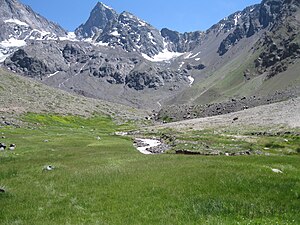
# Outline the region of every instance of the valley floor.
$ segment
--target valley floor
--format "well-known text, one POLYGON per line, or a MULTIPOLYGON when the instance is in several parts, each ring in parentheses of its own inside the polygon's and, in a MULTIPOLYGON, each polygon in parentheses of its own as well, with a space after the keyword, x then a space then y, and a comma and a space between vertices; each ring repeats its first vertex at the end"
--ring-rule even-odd
MULTIPOLYGON (((0 151, 0 184, 2 191, 0 195, 0 224, 205 224, 300 224, 300 218, 300 177, 299 150, 296 145, 300 143, 298 128, 293 128, 293 133, 284 133, 278 137, 261 137, 268 142, 257 143, 253 147, 268 146, 268 154, 230 157, 223 156, 192 156, 172 154, 143 155, 133 145, 133 139, 129 136, 116 136, 115 132, 136 129, 135 125, 131 123, 116 126, 109 118, 97 116, 87 119, 79 117, 42 114, 28 114, 21 119, 31 124, 36 124, 25 128, 1 127, 0 131, 6 144, 15 143, 17 147, 14 151, 0 151), (285 142, 279 147, 277 141, 285 142), (51 166, 52 170, 47 170, 47 166, 51 166), (284 137, 288 142, 283 141, 284 137)), ((217 129, 202 131, 191 130, 186 132, 171 129, 157 128, 151 132, 145 131, 136 135, 148 137, 168 132, 192 144, 196 141, 207 142, 215 135, 221 138, 225 133, 214 133, 217 129)), ((225 147, 231 146, 233 137, 220 139, 225 147)), ((235 129, 229 127, 230 134, 237 134, 235 129)))

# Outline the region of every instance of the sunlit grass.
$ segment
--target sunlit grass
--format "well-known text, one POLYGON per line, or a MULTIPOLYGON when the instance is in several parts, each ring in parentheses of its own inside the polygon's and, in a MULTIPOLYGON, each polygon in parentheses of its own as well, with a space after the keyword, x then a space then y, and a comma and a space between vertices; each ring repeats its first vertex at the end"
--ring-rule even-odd
POLYGON ((212 157, 187 156, 171 154, 155 155, 142 155, 133 147, 131 138, 115 136, 113 132, 120 128, 107 117, 84 118, 67 116, 28 114, 25 120, 39 124, 32 129, 14 128, 2 128, 1 132, 5 133, 5 142, 18 144, 15 151, 0 152, 0 186, 5 186, 6 192, 0 194, 0 224, 205 224, 277 224, 300 224, 300 170, 299 155, 283 156, 212 157), (45 165, 53 165, 55 170, 47 171, 43 169, 45 165), (270 168, 277 168, 283 171, 283 175, 275 173, 270 168), (98 135, 101 139, 97 140, 98 135))

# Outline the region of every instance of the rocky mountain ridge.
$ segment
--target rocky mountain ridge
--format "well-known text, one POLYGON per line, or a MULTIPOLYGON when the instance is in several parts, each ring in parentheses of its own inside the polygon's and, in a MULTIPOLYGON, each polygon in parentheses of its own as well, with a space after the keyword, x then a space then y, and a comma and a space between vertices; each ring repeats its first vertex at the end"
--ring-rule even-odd
MULTIPOLYGON (((234 79, 248 83, 262 74, 267 78, 272 78, 277 74, 286 71, 290 64, 295 63, 299 53, 299 3, 294 0, 265 0, 260 4, 250 6, 223 19, 205 32, 198 31, 186 33, 181 33, 164 28, 160 31, 141 19, 128 12, 119 13, 102 3, 98 3, 92 11, 88 20, 77 28, 74 33, 67 34, 63 29, 44 19, 25 6, 15 1, 2 0, 0 4, 7 8, 10 3, 13 10, 1 10, 0 26, 5 27, 5 32, 1 32, 2 41, 0 47, 2 60, 5 67, 22 74, 35 78, 48 85, 94 98, 98 98, 139 107, 158 108, 163 104, 192 102, 196 99, 203 99, 209 93, 209 99, 216 101, 218 95, 212 94, 220 91, 214 89, 219 81, 234 74, 226 67, 244 58, 243 68, 234 79), (204 90, 200 90, 198 86, 210 81, 215 76, 217 82, 207 84, 204 90), (17 46, 7 45, 12 35, 17 46), (192 96, 187 99, 181 96, 190 96, 189 92, 193 92, 192 96), (14 12, 19 10, 23 12, 15 16, 14 12), (31 18, 31 23, 25 18, 31 18), (46 34, 39 36, 35 34, 46 34), (19 29, 19 33, 14 32, 19 29)), ((228 88, 234 87, 228 83, 228 88)))
POLYGON ((196 45, 200 43, 202 32, 193 32, 181 34, 175 31, 172 31, 165 28, 161 32, 148 23, 140 19, 129 12, 125 11, 119 14, 115 10, 104 4, 99 2, 92 11, 88 20, 83 24, 78 27, 75 31, 77 37, 82 40, 86 40, 103 45, 114 47, 120 47, 126 51, 131 52, 138 52, 146 55, 152 57, 164 51, 177 52, 183 53, 192 50, 196 45))

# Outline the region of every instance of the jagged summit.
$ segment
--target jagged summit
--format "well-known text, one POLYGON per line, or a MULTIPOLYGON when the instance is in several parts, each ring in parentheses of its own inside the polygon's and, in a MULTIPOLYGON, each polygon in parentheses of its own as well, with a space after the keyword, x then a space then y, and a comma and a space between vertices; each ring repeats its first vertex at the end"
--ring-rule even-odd
POLYGON ((97 39, 105 30, 109 29, 112 25, 117 19, 118 15, 116 11, 111 8, 100 2, 98 2, 91 12, 89 17, 87 21, 83 24, 78 27, 75 31, 75 34, 80 38, 88 38, 97 39))
POLYGON ((99 1, 90 14, 90 16, 87 21, 76 29, 75 33, 79 39, 83 39, 91 41, 94 43, 99 43, 113 47, 119 47, 129 52, 138 52, 143 53, 149 56, 152 56, 161 52, 164 48, 163 39, 161 36, 159 31, 149 24, 140 19, 131 13, 126 11, 119 14, 110 7, 100 2, 99 1))

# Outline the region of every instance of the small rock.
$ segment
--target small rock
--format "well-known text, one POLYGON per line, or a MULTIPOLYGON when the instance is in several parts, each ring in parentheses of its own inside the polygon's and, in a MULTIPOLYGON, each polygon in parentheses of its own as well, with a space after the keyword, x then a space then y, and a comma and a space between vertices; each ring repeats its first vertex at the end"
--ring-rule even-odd
POLYGON ((6 145, 4 143, 0 143, 0 150, 2 150, 2 151, 6 149, 6 145))
POLYGON ((281 170, 272 168, 271 170, 276 173, 283 173, 281 170))
POLYGON ((101 140, 101 137, 97 136, 96 138, 97 140, 101 140))
POLYGON ((51 171, 55 168, 51 165, 48 165, 44 167, 44 170, 51 171))
POLYGON ((9 148, 9 150, 13 151, 14 149, 15 151, 16 145, 15 144, 11 144, 9 148))

